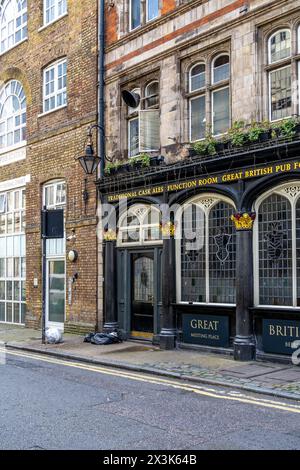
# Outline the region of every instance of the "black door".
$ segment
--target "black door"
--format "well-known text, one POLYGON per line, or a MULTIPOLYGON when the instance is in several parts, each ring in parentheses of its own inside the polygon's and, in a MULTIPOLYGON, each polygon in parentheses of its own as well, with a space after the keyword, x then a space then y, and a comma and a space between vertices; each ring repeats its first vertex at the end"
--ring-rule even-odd
POLYGON ((140 333, 140 332, 153 334, 154 306, 153 308, 154 294, 154 256, 153 252, 140 253, 132 254, 132 261, 131 280, 132 290, 131 327, 132 332, 140 333))

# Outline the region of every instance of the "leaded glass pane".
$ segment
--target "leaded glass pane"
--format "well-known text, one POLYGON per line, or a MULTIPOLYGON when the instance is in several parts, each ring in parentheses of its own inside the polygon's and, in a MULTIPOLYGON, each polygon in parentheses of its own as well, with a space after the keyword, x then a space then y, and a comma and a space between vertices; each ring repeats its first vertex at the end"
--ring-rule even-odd
POLYGON ((205 64, 197 64, 191 69, 190 74, 190 92, 203 88, 205 85, 205 71, 206 69, 205 64))
POLYGON ((188 302, 206 302, 206 272, 205 249, 205 216, 204 211, 198 206, 192 203, 188 209, 184 211, 182 222, 181 258, 181 300, 188 302))
POLYGON ((297 270, 297 306, 300 306, 300 199, 298 199, 296 206, 296 250, 297 270))
POLYGON ((236 239, 234 226, 230 219, 234 211, 233 207, 225 202, 220 202, 211 209, 209 216, 209 301, 213 303, 235 303, 236 297, 235 278, 236 280, 236 239))
POLYGON ((129 121, 128 126, 129 126, 128 133, 129 134, 128 138, 129 142, 129 156, 134 156, 138 154, 139 152, 139 119, 137 118, 129 121))
POLYGON ((191 141, 195 141, 201 139, 205 137, 206 123, 206 100, 205 95, 196 98, 190 99, 190 133, 191 141))
POLYGON ((229 127, 230 118, 229 95, 229 88, 223 88, 225 89, 218 90, 213 93, 213 134, 218 135, 223 133, 227 131, 229 127))
POLYGON ((291 34, 289 30, 284 31, 280 31, 271 37, 270 44, 270 64, 286 58, 290 57, 291 53, 291 34))
POLYGON ((213 83, 217 83, 221 81, 229 79, 230 75, 230 67, 229 56, 224 55, 217 58, 214 63, 213 70, 213 83))
POLYGON ((292 85, 291 70, 291 66, 289 66, 284 68, 276 70, 270 73, 271 114, 271 120, 279 120, 287 117, 292 114, 292 85))
POLYGON ((140 302, 152 302, 154 294, 153 275, 153 260, 145 256, 137 259, 134 263, 134 291, 133 300, 140 302))
POLYGON ((286 306, 293 306, 293 300, 292 254, 292 215, 290 202, 284 197, 277 194, 273 194, 263 201, 259 209, 258 225, 259 235, 259 301, 261 305, 286 306))

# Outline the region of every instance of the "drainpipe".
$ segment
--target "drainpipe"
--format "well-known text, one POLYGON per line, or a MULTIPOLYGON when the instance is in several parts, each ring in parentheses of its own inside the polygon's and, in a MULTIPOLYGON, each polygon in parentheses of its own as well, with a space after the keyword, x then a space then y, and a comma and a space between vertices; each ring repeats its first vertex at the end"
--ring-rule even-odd
MULTIPOLYGON (((101 158, 100 167, 97 173, 98 178, 102 178, 104 174, 105 161, 104 157, 105 153, 105 124, 104 101, 104 68, 105 46, 105 0, 98 0, 98 102, 97 106, 98 122, 98 154, 101 158)), ((100 255, 99 250, 99 239, 97 236, 97 286, 96 307, 97 311, 96 318, 97 325, 96 326, 96 331, 100 331, 100 327, 102 326, 102 317, 100 325, 100 303, 99 296, 100 290, 99 281, 101 277, 103 280, 103 273, 99 271, 99 259, 100 255)), ((101 205, 100 196, 97 189, 97 207, 100 203, 101 205)), ((97 230, 102 230, 102 223, 97 225, 97 230)), ((104 304, 102 300, 101 310, 104 311, 104 304)), ((104 284, 101 282, 102 289, 104 289, 104 284)))
POLYGON ((104 68, 105 46, 105 0, 99 0, 98 13, 98 56, 98 124, 102 130, 99 129, 98 139, 99 145, 99 154, 102 158, 101 157, 100 170, 100 179, 104 174, 105 159, 104 161, 105 149, 105 140, 104 99, 104 68))

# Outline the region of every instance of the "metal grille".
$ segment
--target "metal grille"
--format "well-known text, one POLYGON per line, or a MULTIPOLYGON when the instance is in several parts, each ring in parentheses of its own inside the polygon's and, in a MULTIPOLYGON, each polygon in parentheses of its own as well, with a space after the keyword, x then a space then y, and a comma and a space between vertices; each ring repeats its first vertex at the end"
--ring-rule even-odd
POLYGON ((260 304, 265 305, 293 306, 293 287, 292 264, 292 220, 291 205, 286 198, 277 194, 273 194, 263 201, 259 209, 259 294, 260 304))
POLYGON ((153 260, 147 257, 141 257, 135 261, 134 266, 134 301, 145 302, 152 302, 154 293, 153 288, 153 260))
POLYGON ((205 248, 205 214, 199 207, 193 204, 190 210, 186 211, 185 212, 182 222, 182 233, 183 233, 181 245, 181 300, 188 302, 206 302, 206 271, 205 248), (193 240, 192 233, 196 235, 193 240))
POLYGON ((213 207, 209 215, 209 301, 213 303, 235 303, 236 293, 235 287, 236 269, 236 239, 234 226, 230 219, 234 211, 233 207, 224 202, 220 202, 213 207))

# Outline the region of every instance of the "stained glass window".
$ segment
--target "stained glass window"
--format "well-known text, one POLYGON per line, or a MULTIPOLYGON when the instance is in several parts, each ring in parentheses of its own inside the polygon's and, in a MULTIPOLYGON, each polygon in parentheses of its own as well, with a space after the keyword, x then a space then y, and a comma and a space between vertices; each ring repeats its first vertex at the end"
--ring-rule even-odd
POLYGON ((181 297, 181 301, 186 302, 235 304, 236 243, 234 227, 230 218, 234 211, 233 205, 216 199, 204 199, 189 206, 184 212, 182 219, 182 240, 178 240, 181 246, 181 297))

